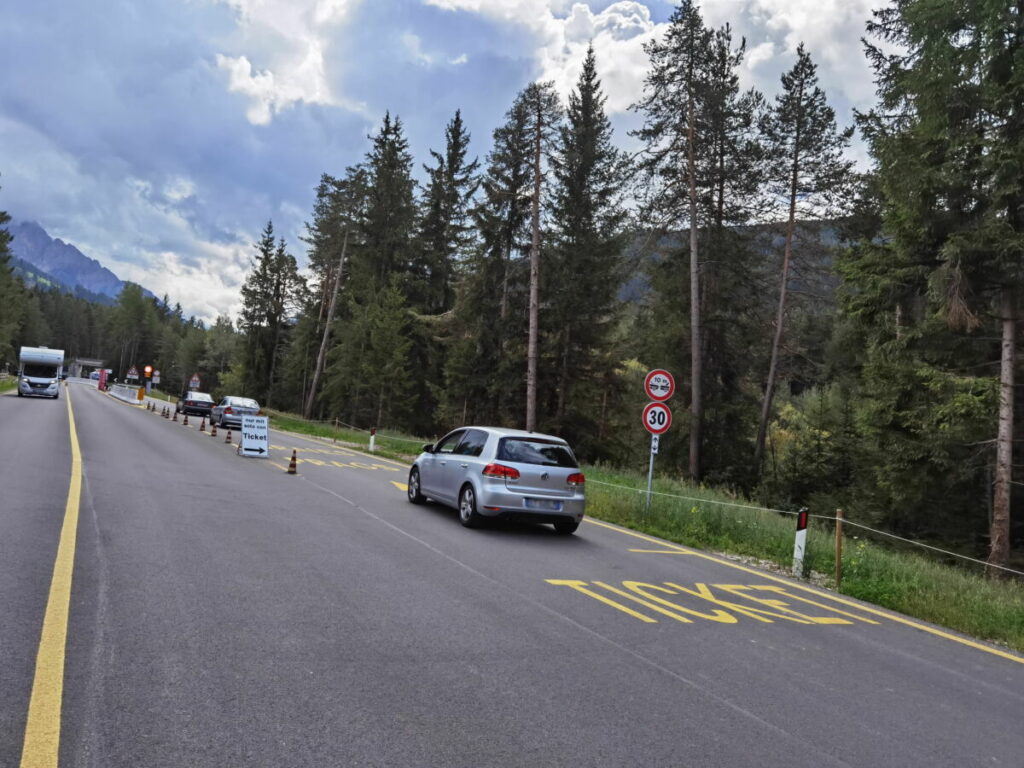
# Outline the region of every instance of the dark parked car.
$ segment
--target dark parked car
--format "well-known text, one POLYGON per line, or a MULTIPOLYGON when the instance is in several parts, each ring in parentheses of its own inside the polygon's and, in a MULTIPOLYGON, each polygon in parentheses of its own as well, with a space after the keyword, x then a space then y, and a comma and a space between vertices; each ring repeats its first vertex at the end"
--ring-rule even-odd
POLYGON ((211 413, 214 403, 212 396, 206 393, 192 391, 179 398, 176 405, 176 412, 209 417, 211 413))
POLYGON ((216 424, 223 427, 240 428, 243 415, 260 415, 260 406, 254 399, 234 396, 227 396, 219 403, 213 407, 210 418, 212 424, 216 424))

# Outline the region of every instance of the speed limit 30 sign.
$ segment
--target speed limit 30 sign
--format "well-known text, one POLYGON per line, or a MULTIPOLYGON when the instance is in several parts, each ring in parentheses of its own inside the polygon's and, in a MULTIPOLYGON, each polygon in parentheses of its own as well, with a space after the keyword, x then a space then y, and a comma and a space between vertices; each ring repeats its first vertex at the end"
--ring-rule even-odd
POLYGON ((651 402, 644 407, 643 414, 643 422, 646 429, 653 435, 659 435, 664 433, 670 428, 672 421, 672 414, 670 408, 665 403, 657 402, 651 402))

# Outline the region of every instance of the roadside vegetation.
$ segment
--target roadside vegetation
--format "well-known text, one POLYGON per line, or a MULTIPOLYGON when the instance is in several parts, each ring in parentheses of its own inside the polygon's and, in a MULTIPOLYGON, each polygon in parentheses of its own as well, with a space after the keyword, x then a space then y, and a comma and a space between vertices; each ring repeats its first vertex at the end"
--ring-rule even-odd
POLYGON ((2 393, 13 390, 17 387, 17 379, 14 377, 9 377, 4 379, 0 379, 0 393, 2 393))

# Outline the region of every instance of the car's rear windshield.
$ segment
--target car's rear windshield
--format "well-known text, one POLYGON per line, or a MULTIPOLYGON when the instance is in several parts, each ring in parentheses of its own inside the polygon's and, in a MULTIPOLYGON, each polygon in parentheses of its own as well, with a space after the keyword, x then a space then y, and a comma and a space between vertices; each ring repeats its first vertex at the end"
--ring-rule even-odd
POLYGON ((259 409, 259 405, 255 400, 244 398, 232 398, 229 404, 236 406, 246 408, 259 409))
POLYGON ((212 398, 209 394, 197 392, 193 392, 188 395, 186 399, 193 401, 212 402, 212 398))
POLYGON ((578 464, 572 452, 567 445, 538 439, 507 437, 499 441, 497 460, 548 466, 576 468, 578 464))

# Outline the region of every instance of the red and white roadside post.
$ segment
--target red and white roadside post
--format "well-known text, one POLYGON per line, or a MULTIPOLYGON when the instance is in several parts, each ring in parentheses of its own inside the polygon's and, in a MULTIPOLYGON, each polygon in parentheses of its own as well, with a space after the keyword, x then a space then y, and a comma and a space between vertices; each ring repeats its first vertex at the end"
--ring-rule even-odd
POLYGON ((670 373, 662 369, 656 369, 649 372, 645 378, 644 384, 645 392, 652 401, 645 406, 642 418, 644 426, 651 435, 649 467, 645 513, 649 513, 651 504, 654 457, 659 452, 660 436, 670 428, 672 421, 672 411, 664 401, 671 397, 675 389, 674 379, 670 373))
POLYGON ((802 577, 804 570, 804 557, 806 549, 806 545, 807 529, 809 514, 808 508, 804 507, 799 510, 797 516, 797 528, 795 538, 793 560, 793 575, 797 577, 802 577))
POLYGON ((374 454, 375 450, 376 427, 372 427, 370 431, 369 442, 369 452, 374 454))

